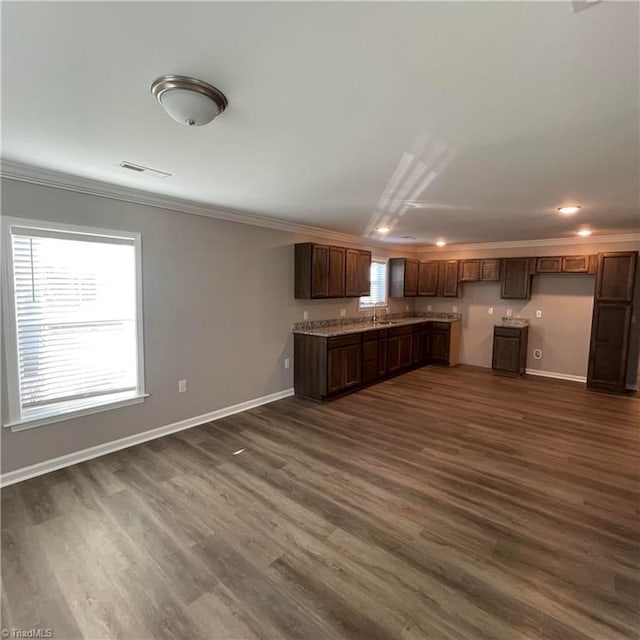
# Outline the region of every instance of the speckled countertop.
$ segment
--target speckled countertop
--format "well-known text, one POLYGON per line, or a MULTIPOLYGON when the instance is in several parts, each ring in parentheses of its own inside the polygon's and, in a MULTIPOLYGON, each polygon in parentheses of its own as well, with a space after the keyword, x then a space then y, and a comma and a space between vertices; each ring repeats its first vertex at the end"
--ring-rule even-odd
MULTIPOLYGON (((321 337, 332 337, 375 330, 385 329, 422 323, 429 321, 446 322, 456 322, 461 320, 460 314, 450 314, 447 316, 440 315, 436 316, 415 316, 400 318, 374 323, 369 320, 368 322, 358 322, 344 323, 330 326, 312 327, 314 326, 294 326, 293 333, 321 337)), ((298 323, 303 325, 306 323, 298 323)))
POLYGON ((503 327, 520 328, 529 326, 529 319, 523 318, 506 317, 502 317, 501 321, 494 326, 503 327))

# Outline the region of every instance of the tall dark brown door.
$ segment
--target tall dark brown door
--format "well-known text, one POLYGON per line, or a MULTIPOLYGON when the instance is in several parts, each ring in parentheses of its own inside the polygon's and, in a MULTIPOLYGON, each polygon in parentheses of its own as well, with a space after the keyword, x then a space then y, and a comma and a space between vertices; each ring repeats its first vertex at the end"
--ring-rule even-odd
POLYGON ((345 256, 345 295, 348 297, 358 297, 361 295, 359 277, 359 261, 360 251, 353 249, 346 249, 345 256))
POLYGON ((312 282, 311 297, 329 297, 329 246, 321 245, 314 245, 312 253, 312 282))
POLYGON ((459 268, 457 260, 451 260, 441 263, 440 286, 441 290, 440 292, 443 297, 458 297, 458 270, 459 268))
POLYGON ((345 249, 337 247, 329 247, 329 297, 344 297, 345 293, 345 249))
POLYGON ((637 252, 622 252, 618 253, 605 253, 600 255, 598 274, 596 282, 596 300, 612 302, 631 302, 633 297, 634 280, 637 256, 637 252))
POLYGON ((428 261, 419 263, 418 292, 418 296, 437 296, 438 292, 438 261, 428 261))
POLYGON ((418 269, 419 261, 411 259, 405 259, 405 268, 404 293, 405 297, 412 297, 418 295, 418 269))

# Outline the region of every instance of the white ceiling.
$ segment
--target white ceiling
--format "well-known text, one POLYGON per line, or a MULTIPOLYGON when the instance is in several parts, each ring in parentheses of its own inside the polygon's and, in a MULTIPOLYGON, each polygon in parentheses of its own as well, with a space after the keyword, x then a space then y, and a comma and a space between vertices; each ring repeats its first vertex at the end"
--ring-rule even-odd
POLYGON ((639 99, 639 3, 604 1, 576 14, 569 2, 329 3, 93 3, 2 3, 2 155, 7 159, 182 198, 362 236, 382 222, 391 222, 390 241, 431 242, 442 236, 450 242, 485 242, 571 236, 584 224, 605 235, 639 230, 639 99), (227 112, 203 128, 182 127, 167 116, 148 91, 154 78, 170 73, 194 76, 218 86, 230 100, 227 112), (115 166, 123 159, 174 174, 163 180, 133 175, 115 166), (554 208, 575 201, 584 207, 576 217, 560 217, 554 208))

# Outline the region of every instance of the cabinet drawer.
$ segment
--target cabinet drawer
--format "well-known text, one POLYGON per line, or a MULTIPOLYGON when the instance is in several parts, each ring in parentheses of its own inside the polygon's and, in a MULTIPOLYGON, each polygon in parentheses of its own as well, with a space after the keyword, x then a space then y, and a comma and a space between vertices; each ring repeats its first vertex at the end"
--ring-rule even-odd
POLYGON ((511 337, 520 337, 522 329, 518 327, 494 327, 494 336, 511 337))
POLYGON ((444 322, 432 322, 431 324, 432 330, 441 331, 449 331, 451 326, 450 323, 444 322))
POLYGON ((404 335, 411 334, 412 330, 412 326, 403 326, 401 327, 395 327, 389 330, 389 337, 395 337, 404 335))
POLYGON ((379 332, 375 330, 371 331, 367 331, 363 332, 362 337, 363 342, 366 342, 377 341, 379 336, 379 332))
POLYGON ((338 347, 348 346, 353 345, 357 345, 361 343, 362 335, 361 333, 357 333, 341 336, 337 336, 328 338, 328 342, 327 347, 330 349, 338 347))
POLYGON ((536 265, 536 273, 560 273, 562 269, 562 264, 564 259, 561 257, 538 257, 536 265))
POLYGON ((590 266, 590 256, 586 255, 581 256, 566 256, 562 258, 562 271, 566 273, 588 273, 590 266))

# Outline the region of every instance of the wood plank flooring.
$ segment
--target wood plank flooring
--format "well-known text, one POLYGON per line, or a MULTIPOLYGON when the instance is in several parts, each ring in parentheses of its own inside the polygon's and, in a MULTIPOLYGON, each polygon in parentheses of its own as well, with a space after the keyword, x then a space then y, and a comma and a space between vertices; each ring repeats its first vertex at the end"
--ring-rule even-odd
POLYGON ((639 441, 640 399, 589 393, 579 384, 536 378, 521 380, 497 377, 482 369, 426 367, 327 404, 288 399, 15 485, 2 490, 2 627, 25 629, 52 628, 55 638, 198 639, 470 639, 620 640, 640 637, 639 441))

